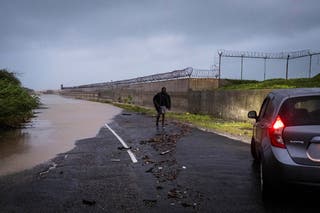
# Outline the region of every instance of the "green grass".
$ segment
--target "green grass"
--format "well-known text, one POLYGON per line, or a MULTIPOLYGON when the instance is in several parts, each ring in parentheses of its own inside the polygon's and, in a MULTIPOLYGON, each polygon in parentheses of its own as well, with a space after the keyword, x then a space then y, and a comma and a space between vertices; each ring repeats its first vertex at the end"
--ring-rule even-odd
MULTIPOLYGON (((207 130, 225 134, 241 138, 248 141, 252 135, 252 124, 246 122, 228 121, 220 119, 207 115, 194 114, 188 113, 183 113, 169 112, 166 114, 166 118, 179 121, 185 123, 187 123, 199 128, 203 128, 207 130)), ((152 116, 156 116, 156 111, 153 109, 143 107, 130 104, 117 103, 113 103, 113 105, 117 106, 131 112, 136 112, 152 116)))
POLYGON ((318 74, 318 75, 312 78, 308 78, 288 79, 289 80, 281 79, 271 79, 259 82, 251 82, 243 81, 241 84, 241 81, 237 80, 228 80, 231 84, 226 86, 219 88, 224 90, 229 89, 249 90, 250 89, 278 89, 295 88, 316 87, 320 87, 320 74, 318 74))
POLYGON ((221 119, 216 118, 209 115, 205 115, 186 113, 175 113, 169 112, 167 116, 167 117, 183 122, 191 124, 197 127, 215 131, 217 132, 226 134, 234 136, 240 136, 245 139, 247 139, 251 138, 252 132, 252 123, 233 121, 228 121, 221 119))
POLYGON ((141 113, 143 114, 154 115, 156 114, 156 110, 154 109, 147 108, 131 104, 122 103, 114 102, 110 104, 114 104, 112 105, 119 107, 128 111, 133 112, 141 113))

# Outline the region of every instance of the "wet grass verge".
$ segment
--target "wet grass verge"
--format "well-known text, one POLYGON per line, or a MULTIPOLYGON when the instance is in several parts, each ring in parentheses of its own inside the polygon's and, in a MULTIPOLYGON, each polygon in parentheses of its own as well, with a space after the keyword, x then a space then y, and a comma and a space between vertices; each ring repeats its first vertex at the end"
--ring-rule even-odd
MULTIPOLYGON (((207 131, 212 131, 221 134, 229 136, 234 137, 243 141, 249 142, 251 138, 252 134, 252 123, 246 122, 233 121, 229 121, 221 119, 208 115, 195 114, 189 113, 185 113, 169 112, 166 114, 166 118, 167 118, 183 122, 207 131)), ((157 112, 153 109, 134 105, 130 104, 118 103, 111 103, 116 106, 132 112, 136 112, 153 116, 155 116, 157 112)))

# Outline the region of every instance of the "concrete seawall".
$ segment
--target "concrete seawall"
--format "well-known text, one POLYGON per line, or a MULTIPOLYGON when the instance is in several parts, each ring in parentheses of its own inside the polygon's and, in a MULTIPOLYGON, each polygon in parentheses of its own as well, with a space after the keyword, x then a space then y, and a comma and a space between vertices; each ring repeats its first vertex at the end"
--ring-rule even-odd
POLYGON ((185 79, 181 79, 152 82, 124 85, 116 85, 100 87, 76 88, 66 88, 60 91, 62 95, 64 95, 87 100, 106 101, 117 101, 127 103, 132 103, 137 105, 151 107, 153 106, 152 99, 155 94, 160 91, 162 87, 166 87, 168 92, 171 96, 172 102, 172 110, 179 112, 187 112, 199 114, 208 114, 220 118, 241 121, 248 121, 247 112, 250 110, 254 110, 258 111, 263 100, 270 90, 216 90, 218 87, 218 80, 210 78, 206 79, 187 78, 185 79))

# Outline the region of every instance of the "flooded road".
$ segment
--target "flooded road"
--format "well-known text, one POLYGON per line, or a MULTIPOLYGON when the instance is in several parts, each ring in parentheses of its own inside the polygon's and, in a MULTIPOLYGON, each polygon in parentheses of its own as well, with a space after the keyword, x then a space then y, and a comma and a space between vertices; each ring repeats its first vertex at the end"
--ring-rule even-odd
POLYGON ((105 123, 109 123, 117 114, 121 113, 121 109, 115 107, 111 105, 79 100, 65 98, 55 95, 43 95, 40 100, 44 105, 44 109, 38 109, 36 116, 26 128, 19 130, 11 131, 0 135, 0 175, 3 175, 31 168, 36 165, 44 162, 54 157, 57 153, 65 152, 73 148, 76 140, 85 138, 94 137, 105 123))

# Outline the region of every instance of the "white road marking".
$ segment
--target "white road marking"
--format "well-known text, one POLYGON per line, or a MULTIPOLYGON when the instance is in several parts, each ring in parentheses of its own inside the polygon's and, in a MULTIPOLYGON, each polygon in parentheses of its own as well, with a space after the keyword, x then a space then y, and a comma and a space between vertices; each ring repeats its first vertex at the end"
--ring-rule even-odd
POLYGON ((108 124, 105 124, 105 125, 116 137, 120 142, 124 148, 128 149, 127 152, 129 155, 133 163, 137 163, 138 162, 135 156, 129 148, 130 148, 117 133, 112 129, 111 128, 108 124))
POLYGON ((138 162, 135 156, 132 152, 131 150, 127 150, 128 153, 133 163, 137 163, 138 162))

